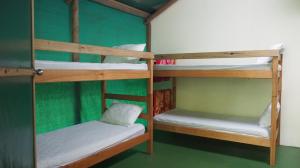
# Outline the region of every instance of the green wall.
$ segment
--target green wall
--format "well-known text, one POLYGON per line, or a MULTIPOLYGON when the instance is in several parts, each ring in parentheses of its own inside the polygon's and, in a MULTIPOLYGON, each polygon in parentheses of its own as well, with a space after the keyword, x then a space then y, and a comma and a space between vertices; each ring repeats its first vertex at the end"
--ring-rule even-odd
MULTIPOLYGON (((39 84, 36 87, 36 95, 37 133, 42 133, 72 125, 76 123, 76 111, 80 110, 81 119, 83 122, 100 118, 101 106, 101 85, 98 80, 93 82, 80 82, 80 92, 81 98, 79 102, 76 100, 75 87, 75 83, 61 83, 39 84)), ((146 28, 141 18, 128 14, 88 1, 80 1, 80 6, 79 10, 80 16, 80 42, 84 44, 90 44, 106 46, 111 46, 132 43, 145 43, 146 39, 146 28)), ((71 40, 70 23, 70 7, 66 4, 64 0, 35 0, 35 34, 36 38, 40 38, 52 40, 65 41, 69 42, 71 40)), ((112 93, 142 95, 146 94, 146 80, 125 80, 121 81, 108 81, 108 91, 112 93)), ((36 59, 49 60, 54 60, 71 61, 70 54, 65 53, 38 51, 36 54, 36 59)), ((81 62, 99 62, 99 57, 94 55, 81 55, 81 62)), ((139 104, 141 105, 145 107, 145 104, 139 104)))

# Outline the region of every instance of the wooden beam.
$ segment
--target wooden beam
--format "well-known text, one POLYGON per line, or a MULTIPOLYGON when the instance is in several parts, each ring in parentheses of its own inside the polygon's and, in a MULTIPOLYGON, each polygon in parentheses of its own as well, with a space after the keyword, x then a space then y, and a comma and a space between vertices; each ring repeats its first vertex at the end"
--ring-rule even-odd
MULTIPOLYGON (((79 43, 80 42, 79 37, 79 1, 77 0, 73 0, 72 3, 72 42, 77 43, 79 43)), ((72 56, 72 60, 75 62, 79 62, 80 60, 79 54, 77 53, 73 53, 72 56)))
POLYGON ((147 51, 150 52, 151 52, 152 47, 151 46, 152 39, 151 36, 151 32, 152 34, 151 30, 152 32, 151 23, 148 23, 146 26, 147 32, 146 39, 147 37, 146 41, 147 39, 147 51))
POLYGON ((154 57, 153 53, 147 52, 133 51, 129 50, 112 48, 89 45, 85 45, 74 43, 62 42, 45 40, 37 39, 35 41, 35 50, 57 51, 62 52, 66 52, 77 53, 86 54, 107 55, 117 56, 132 57, 148 59, 153 59, 154 57))
POLYGON ((113 94, 105 94, 105 99, 111 99, 126 100, 135 101, 144 102, 148 99, 147 98, 146 96, 141 96, 129 95, 113 94))
POLYGON ((154 70, 154 76, 157 77, 215 77, 226 78, 230 77, 235 78, 248 78, 267 79, 271 79, 272 77, 272 71, 268 70, 154 70))
POLYGON ((43 75, 38 76, 37 75, 35 79, 37 83, 61 82, 67 82, 86 81, 109 80, 133 79, 143 79, 150 78, 150 71, 140 70, 45 70, 43 74, 43 75))
POLYGON ((247 51, 236 51, 216 52, 212 52, 192 53, 183 53, 165 54, 161 54, 155 55, 155 59, 199 59, 218 58, 233 58, 252 57, 279 57, 280 55, 280 51, 278 50, 251 50, 247 51))
POLYGON ((165 123, 155 121, 154 125, 155 129, 166 131, 190 135, 203 137, 215 139, 230 141, 260 146, 266 147, 270 147, 270 140, 266 138, 262 137, 253 136, 227 132, 211 130, 207 129, 196 128, 188 127, 180 125, 175 124, 165 123))
POLYGON ((133 7, 127 5, 122 3, 115 0, 93 0, 93 1, 109 7, 119 10, 124 12, 129 13, 133 15, 139 16, 145 18, 149 16, 150 15, 149 13, 133 7))
POLYGON ((166 4, 162 5, 156 12, 148 17, 145 22, 147 24, 151 22, 151 21, 162 13, 166 10, 176 2, 178 1, 176 0, 169 0, 166 4))
POLYGON ((10 68, 0 68, 0 77, 8 77, 12 76, 10 77, 17 76, 32 76, 34 75, 34 71, 30 69, 26 69, 10 68))

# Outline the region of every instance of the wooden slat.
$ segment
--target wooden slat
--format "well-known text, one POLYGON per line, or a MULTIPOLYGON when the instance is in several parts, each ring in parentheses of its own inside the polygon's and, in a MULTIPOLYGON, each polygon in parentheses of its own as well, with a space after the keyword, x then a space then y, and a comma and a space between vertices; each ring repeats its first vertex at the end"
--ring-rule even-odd
POLYGON ((150 72, 148 71, 132 70, 98 70, 100 71, 94 70, 45 70, 42 76, 36 76, 36 82, 40 83, 55 82, 67 82, 84 81, 105 80, 111 80, 130 79, 138 79, 149 78, 150 76, 150 72))
POLYGON ((176 0, 169 0, 168 2, 163 5, 151 15, 147 18, 145 22, 146 22, 146 24, 150 23, 151 21, 162 13, 170 7, 176 2, 178 1, 176 0))
POLYGON ((154 70, 154 76, 157 77, 217 77, 226 78, 230 77, 235 78, 272 78, 272 72, 269 70, 154 70))
POLYGON ((146 96, 141 96, 129 95, 113 94, 105 94, 105 98, 108 99, 113 99, 126 100, 135 101, 144 102, 148 99, 147 98, 146 96))
POLYGON ((149 13, 144 11, 127 5, 122 3, 115 0, 93 0, 93 1, 109 7, 119 10, 124 12, 129 13, 133 15, 139 16, 145 18, 149 16, 150 15, 149 13))
POLYGON ((155 129, 171 132, 179 133, 184 134, 197 136, 210 138, 215 139, 230 141, 242 143, 255 145, 260 146, 269 147, 270 145, 270 140, 265 138, 260 137, 250 136, 239 134, 223 132, 215 131, 205 129, 186 127, 174 124, 166 124, 158 122, 155 121, 154 126, 155 129))
POLYGON ((137 145, 142 143, 148 140, 149 138, 149 133, 145 133, 145 134, 139 136, 126 141, 108 148, 102 151, 96 153, 92 155, 79 160, 71 163, 61 167, 70 168, 78 168, 89 167, 96 164, 101 162, 107 159, 120 153, 136 146, 137 145))
POLYGON ((135 51, 120 49, 104 47, 89 45, 85 45, 81 44, 64 42, 53 41, 37 39, 35 41, 35 49, 38 50, 54 51, 67 52, 75 53, 88 54, 106 55, 119 56, 134 57, 138 58, 151 59, 155 58, 153 54, 149 52, 143 52, 135 51))
POLYGON ((28 69, 10 68, 0 68, 0 77, 18 76, 33 76, 34 74, 33 70, 28 69))
POLYGON ((251 51, 237 51, 217 52, 212 52, 192 53, 187 53, 161 54, 155 55, 155 59, 199 59, 218 58, 232 58, 251 57, 279 57, 280 55, 280 51, 278 50, 253 50, 251 51))
POLYGON ((149 140, 147 143, 147 152, 150 154, 154 153, 153 152, 153 67, 154 61, 152 60, 147 60, 148 70, 149 68, 150 74, 150 78, 147 79, 147 111, 149 118, 147 121, 147 131, 149 134, 150 135, 149 140))
POLYGON ((101 99, 102 113, 104 113, 107 108, 106 103, 106 95, 107 87, 106 86, 107 82, 105 81, 101 81, 101 96, 102 94, 101 99))

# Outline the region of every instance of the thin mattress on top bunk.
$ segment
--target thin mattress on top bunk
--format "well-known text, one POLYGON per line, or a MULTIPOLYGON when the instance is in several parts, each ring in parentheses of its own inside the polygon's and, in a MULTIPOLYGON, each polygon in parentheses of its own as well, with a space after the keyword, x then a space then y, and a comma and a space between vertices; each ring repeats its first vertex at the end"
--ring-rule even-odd
MULTIPOLYGON (((160 65, 156 64, 154 67, 154 70, 271 70, 272 66, 271 64, 266 64, 248 65, 175 65, 160 65)), ((280 66, 279 69, 280 71, 280 66)))
POLYGON ((136 64, 130 63, 92 63, 76 62, 72 62, 54 61, 50 61, 36 60, 35 63, 35 68, 37 69, 56 70, 148 70, 147 64, 143 63, 136 64))
POLYGON ((250 117, 240 117, 228 115, 216 114, 199 112, 195 112, 186 110, 174 109, 169 111, 155 116, 154 119, 155 121, 166 124, 174 124, 188 127, 205 129, 215 131, 234 133, 258 137, 269 138, 269 128, 264 127, 260 127, 258 123, 259 119, 250 117))
POLYGON ((96 153, 103 150, 120 143, 124 142, 140 135, 144 134, 145 130, 144 126, 141 124, 135 124, 131 126, 125 127, 127 126, 114 125, 98 121, 92 121, 84 123, 43 134, 37 136, 37 165, 39 168, 54 167, 60 167, 96 153))

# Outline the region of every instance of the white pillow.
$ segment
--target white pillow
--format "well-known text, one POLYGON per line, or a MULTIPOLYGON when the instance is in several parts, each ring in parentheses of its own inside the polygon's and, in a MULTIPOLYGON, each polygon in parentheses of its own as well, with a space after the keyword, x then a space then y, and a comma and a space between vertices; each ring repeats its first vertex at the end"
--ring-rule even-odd
MULTIPOLYGON (((104 60, 104 63, 138 63, 139 59, 140 58, 132 57, 128 57, 112 56, 106 56, 104 60)), ((113 48, 123 49, 137 51, 142 51, 140 52, 144 51, 146 44, 124 44, 126 45, 114 46, 113 48)))
POLYGON ((139 106, 131 104, 117 103, 113 103, 112 106, 105 111, 103 116, 102 121, 105 122, 112 124, 127 126, 134 124, 138 117, 141 113, 143 109, 139 106))
MULTIPOLYGON (((262 127, 270 127, 271 125, 271 119, 272 107, 272 103, 269 103, 269 104, 260 117, 259 122, 259 126, 262 127)), ((280 110, 280 104, 278 101, 277 106, 277 112, 281 111, 280 110)))

